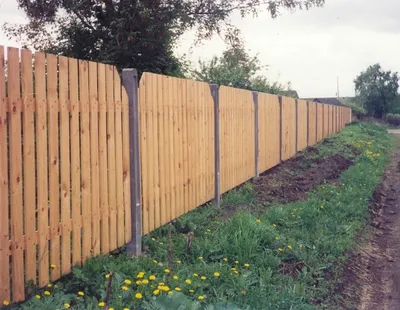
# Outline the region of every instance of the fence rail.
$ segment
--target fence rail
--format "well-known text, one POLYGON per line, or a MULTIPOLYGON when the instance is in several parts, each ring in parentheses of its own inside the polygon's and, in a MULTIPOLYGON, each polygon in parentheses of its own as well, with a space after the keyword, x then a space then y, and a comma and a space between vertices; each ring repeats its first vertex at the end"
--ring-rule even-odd
POLYGON ((41 287, 69 273, 74 265, 81 264, 89 257, 110 252, 129 243, 128 249, 133 253, 140 253, 141 236, 159 227, 205 203, 213 200, 219 205, 220 195, 292 157, 305 148, 342 129, 351 119, 351 109, 227 87, 211 86, 205 83, 144 72, 139 85, 134 70, 124 70, 122 86, 118 72, 114 66, 40 53, 8 48, 0 47, 0 300, 19 301, 26 299, 25 286, 30 281, 41 287))

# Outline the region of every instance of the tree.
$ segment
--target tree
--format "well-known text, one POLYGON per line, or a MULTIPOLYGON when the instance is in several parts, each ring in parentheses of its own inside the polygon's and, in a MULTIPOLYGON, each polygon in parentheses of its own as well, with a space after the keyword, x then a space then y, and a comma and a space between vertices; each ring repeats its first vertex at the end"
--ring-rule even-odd
POLYGON ((250 56, 241 43, 239 44, 234 44, 226 50, 223 53, 221 57, 215 56, 209 61, 205 61, 199 60, 199 70, 192 71, 192 75, 195 79, 210 83, 238 88, 246 89, 275 94, 281 94, 290 88, 290 84, 286 87, 277 82, 270 84, 266 77, 258 74, 263 67, 257 56, 250 56))
POLYGON ((397 101, 399 84, 398 86, 399 78, 397 71, 393 73, 390 71, 384 71, 380 65, 381 64, 376 64, 369 67, 364 71, 354 80, 357 98, 357 99, 361 101, 369 116, 370 115, 380 118, 394 109, 397 101))
POLYGON ((244 16, 251 14, 256 15, 259 10, 265 8, 275 18, 283 7, 290 10, 301 9, 308 9, 314 6, 322 6, 325 0, 186 0, 17 0, 20 8, 26 12, 30 23, 26 25, 19 25, 5 24, 4 28, 10 37, 18 40, 26 47, 67 56, 116 64, 119 68, 126 67, 135 67, 142 71, 183 75, 181 62, 173 54, 173 49, 178 38, 187 30, 196 28, 199 40, 206 39, 217 33, 230 38, 235 29, 230 23, 230 14, 238 10, 244 16))

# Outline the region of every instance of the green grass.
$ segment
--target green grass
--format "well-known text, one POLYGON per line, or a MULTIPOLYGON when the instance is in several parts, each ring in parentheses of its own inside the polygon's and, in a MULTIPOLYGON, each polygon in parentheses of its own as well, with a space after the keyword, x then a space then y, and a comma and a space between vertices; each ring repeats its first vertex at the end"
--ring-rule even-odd
MULTIPOLYGON (((99 309, 98 302, 105 300, 107 281, 106 274, 112 272, 114 276, 110 306, 117 309, 178 309, 177 304, 186 304, 185 309, 205 309, 207 305, 215 305, 206 309, 316 309, 326 307, 336 309, 335 303, 337 298, 332 292, 340 272, 340 267, 345 258, 344 250, 356 248, 356 234, 366 229, 369 201, 389 159, 388 153, 394 146, 393 138, 383 129, 371 124, 355 123, 329 139, 329 143, 320 145, 321 156, 338 153, 344 154, 354 160, 355 165, 341 175, 339 184, 320 186, 310 193, 307 200, 284 205, 272 205, 257 219, 249 212, 237 212, 229 221, 220 221, 218 216, 224 210, 217 210, 211 206, 201 207, 177 220, 173 230, 173 264, 170 275, 165 271, 168 259, 168 247, 167 228, 163 227, 144 237, 144 246, 148 255, 132 259, 123 254, 118 257, 107 255, 88 260, 82 268, 75 268, 72 275, 58 282, 56 287, 47 288, 51 295, 46 296, 39 290, 40 299, 33 298, 17 307, 21 309, 63 309, 65 303, 70 304, 72 309, 99 309), (174 292, 171 296, 162 290, 156 298, 153 293, 160 281, 171 290, 179 288, 181 292, 174 292), (186 253, 186 234, 180 233, 190 231, 195 233, 190 253, 186 253), (293 276, 281 274, 281 265, 288 270, 293 266, 305 267, 293 276), (134 281, 142 281, 139 272, 144 272, 144 279, 149 279, 150 274, 156 276, 156 281, 137 285, 134 281), (125 286, 129 289, 123 292, 124 280, 131 280, 132 284, 125 286), (236 306, 216 305, 227 300, 236 306), (77 298, 77 291, 85 292, 85 296, 77 298), (135 297, 137 292, 143 295, 142 300, 135 297), (335 274, 326 278, 326 273, 335 274), (198 302, 199 295, 205 298, 198 302), (358 155, 354 155, 354 149, 358 150, 358 155), (219 273, 219 277, 214 276, 215 271, 219 273)), ((254 204, 255 194, 250 184, 226 194, 224 202, 228 204, 254 204)))

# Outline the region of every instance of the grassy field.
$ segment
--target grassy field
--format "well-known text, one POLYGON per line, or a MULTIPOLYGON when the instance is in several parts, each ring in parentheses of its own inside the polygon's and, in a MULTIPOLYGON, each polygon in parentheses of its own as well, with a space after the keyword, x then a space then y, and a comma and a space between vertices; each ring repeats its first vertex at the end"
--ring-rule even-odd
POLYGON ((366 229, 369 201, 387 163, 394 143, 390 135, 383 129, 371 124, 354 123, 324 143, 317 146, 320 152, 316 156, 322 157, 339 153, 352 159, 354 163, 334 184, 322 184, 308 194, 308 199, 284 205, 273 205, 263 209, 256 205, 255 193, 250 183, 225 195, 224 205, 240 204, 248 206, 247 211, 234 212, 228 219, 223 218, 224 208, 218 210, 210 206, 204 206, 178 219, 172 226, 171 241, 168 237, 168 226, 163 227, 144 237, 145 256, 133 259, 126 256, 123 252, 91 259, 81 268, 75 268, 72 275, 42 290, 36 291, 31 299, 20 305, 8 306, 12 309, 99 309, 107 299, 107 288, 110 273, 112 278, 108 309, 300 309, 337 308, 341 297, 335 296, 334 287, 340 280, 340 273, 346 250, 356 248, 355 235, 366 229), (191 246, 187 249, 188 233, 193 235, 191 246), (250 210, 257 209, 257 216, 250 210))

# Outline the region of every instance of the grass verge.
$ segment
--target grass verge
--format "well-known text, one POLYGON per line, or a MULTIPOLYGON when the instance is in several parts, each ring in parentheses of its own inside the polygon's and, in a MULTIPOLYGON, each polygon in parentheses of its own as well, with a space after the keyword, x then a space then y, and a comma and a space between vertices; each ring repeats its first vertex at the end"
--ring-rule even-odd
POLYGON ((74 269, 73 274, 46 288, 47 293, 41 290, 27 302, 9 307, 13 309, 98 309, 106 299, 108 276, 112 272, 112 282, 109 309, 304 309, 323 308, 329 299, 330 308, 335 302, 333 288, 340 274, 340 264, 345 258, 345 250, 355 248, 355 236, 366 227, 369 201, 389 159, 389 152, 395 143, 383 128, 370 124, 354 123, 319 145, 319 157, 339 153, 352 159, 355 165, 342 174, 338 182, 319 186, 309 194, 307 200, 265 208, 261 216, 257 205, 259 217, 255 217, 251 211, 255 196, 250 183, 242 188, 228 193, 225 200, 231 203, 248 204, 248 209, 232 214, 231 218, 222 221, 220 216, 225 210, 217 210, 210 206, 204 206, 178 219, 172 227, 172 252, 168 250, 168 227, 163 227, 144 237, 144 246, 148 255, 133 259, 123 254, 116 257, 110 255, 97 257, 87 261, 83 267, 74 269), (188 235, 193 237, 189 250, 187 245, 188 235), (79 297, 78 291, 85 295, 79 297), (359 151, 354 155, 353 149, 359 151))

